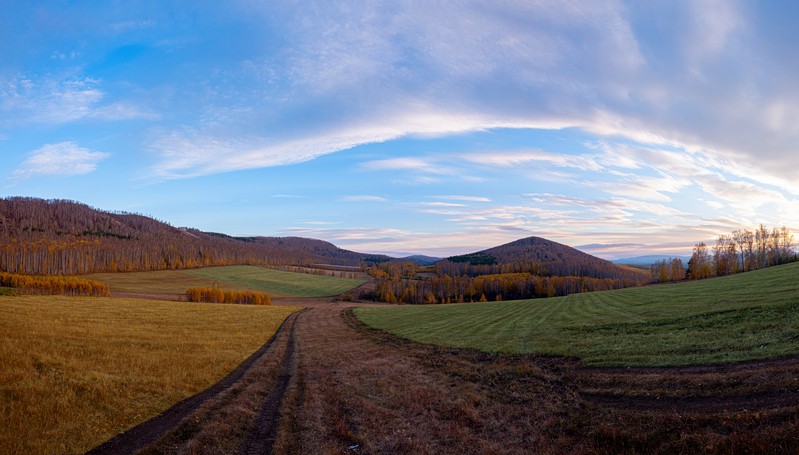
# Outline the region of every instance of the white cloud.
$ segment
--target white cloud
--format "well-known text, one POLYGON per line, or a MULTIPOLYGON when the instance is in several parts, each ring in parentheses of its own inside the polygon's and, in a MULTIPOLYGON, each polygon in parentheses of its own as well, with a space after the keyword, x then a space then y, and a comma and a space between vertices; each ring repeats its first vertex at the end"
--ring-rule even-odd
POLYGON ((461 203, 443 202, 419 202, 414 204, 416 205, 424 207, 441 207, 445 208, 450 207, 466 207, 466 204, 461 203))
POLYGON ((442 171, 433 160, 415 157, 404 157, 402 158, 395 158, 369 161, 361 164, 362 167, 371 170, 407 170, 420 171, 428 173, 441 173, 442 171))
POLYGON ((342 198, 343 201, 350 202, 388 202, 389 200, 384 197, 373 195, 353 195, 351 196, 346 196, 342 198))
POLYGON ((32 152, 13 174, 15 179, 23 179, 37 176, 58 175, 81 175, 95 171, 99 162, 109 157, 110 153, 94 151, 81 147, 71 142, 64 142, 55 144, 48 144, 32 152))
POLYGON ((443 200, 461 201, 468 202, 491 202, 491 199, 487 197, 476 196, 456 195, 443 195, 441 196, 433 196, 433 198, 443 200))
POLYGON ((752 213, 757 209, 765 205, 774 203, 779 204, 783 204, 789 202, 783 194, 776 191, 761 187, 746 181, 730 181, 717 174, 713 175, 708 175, 696 180, 703 190, 721 200, 727 201, 732 209, 741 212, 752 213))
POLYGON ((0 112, 5 114, 5 118, 0 120, 0 124, 18 125, 23 124, 58 124, 71 122, 83 119, 95 119, 103 121, 146 119, 152 120, 160 117, 158 113, 129 101, 115 101, 105 102, 108 94, 101 89, 101 81, 87 77, 76 77, 69 75, 60 77, 49 75, 45 77, 35 78, 17 76, 4 81, 0 79, 0 112))
POLYGON ((573 168, 581 170, 599 171, 603 169, 592 157, 584 155, 568 155, 551 153, 539 150, 524 150, 511 152, 499 151, 465 155, 464 159, 471 162, 488 166, 509 167, 538 162, 554 165, 560 167, 573 168))
POLYGON ((725 0, 703 0, 687 2, 690 11, 691 25, 689 32, 685 36, 684 44, 686 52, 695 62, 704 59, 711 58, 724 51, 729 45, 731 35, 745 24, 744 20, 738 6, 735 1, 725 0))

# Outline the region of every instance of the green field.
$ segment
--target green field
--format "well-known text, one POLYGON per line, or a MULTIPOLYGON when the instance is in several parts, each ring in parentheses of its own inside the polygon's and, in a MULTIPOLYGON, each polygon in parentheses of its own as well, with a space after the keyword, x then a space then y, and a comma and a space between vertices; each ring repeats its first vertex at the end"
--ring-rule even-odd
POLYGON ((112 292, 148 294, 182 294, 190 287, 210 287, 217 286, 225 290, 249 290, 267 292, 273 297, 320 297, 337 295, 364 283, 360 280, 282 271, 268 268, 252 266, 225 266, 183 270, 171 270, 147 272, 105 273, 86 275, 85 278, 97 280, 108 284, 112 292))
POLYGON ((591 365, 683 365, 727 362, 799 354, 799 262, 733 276, 676 284, 572 295, 558 298, 474 304, 357 308, 354 313, 366 324, 418 342, 507 353, 528 353, 577 357, 591 365))

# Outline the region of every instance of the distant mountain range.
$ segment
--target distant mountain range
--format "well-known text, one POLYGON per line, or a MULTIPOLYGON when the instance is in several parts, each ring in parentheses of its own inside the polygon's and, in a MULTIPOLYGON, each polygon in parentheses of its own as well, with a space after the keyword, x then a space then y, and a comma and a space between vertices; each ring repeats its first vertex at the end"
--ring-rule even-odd
POLYGON ((616 264, 633 265, 640 265, 649 266, 654 264, 656 261, 667 260, 674 258, 680 258, 687 267, 687 261, 691 258, 689 256, 667 255, 645 255, 635 257, 621 258, 610 261, 616 264))
POLYGON ((399 260, 409 261, 414 262, 421 265, 427 266, 432 265, 443 259, 441 258, 422 255, 413 255, 410 256, 399 258, 399 260))

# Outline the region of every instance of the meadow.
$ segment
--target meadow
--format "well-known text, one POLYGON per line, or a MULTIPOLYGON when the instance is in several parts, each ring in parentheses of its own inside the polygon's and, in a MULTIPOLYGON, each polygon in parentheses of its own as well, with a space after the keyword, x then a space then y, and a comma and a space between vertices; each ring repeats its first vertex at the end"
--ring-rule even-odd
POLYGON ((299 308, 276 306, 218 305, 115 298, 34 296, 0 296, 0 453, 82 453, 116 434, 157 414, 175 403, 204 389, 218 381, 266 342, 286 317, 299 308))
POLYGON ((799 262, 731 276, 675 284, 571 295, 557 298, 471 304, 358 308, 354 312, 364 324, 416 342, 501 353, 517 353, 576 357, 591 365, 616 366, 658 366, 721 363, 799 354, 799 262))
POLYGON ((108 284, 112 293, 156 294, 165 295, 182 295, 188 288, 219 287, 225 290, 242 291, 246 290, 266 292, 273 297, 322 297, 336 295, 358 286, 364 282, 363 280, 290 272, 255 266, 221 266, 195 269, 116 273, 100 273, 87 275, 83 277, 108 284))

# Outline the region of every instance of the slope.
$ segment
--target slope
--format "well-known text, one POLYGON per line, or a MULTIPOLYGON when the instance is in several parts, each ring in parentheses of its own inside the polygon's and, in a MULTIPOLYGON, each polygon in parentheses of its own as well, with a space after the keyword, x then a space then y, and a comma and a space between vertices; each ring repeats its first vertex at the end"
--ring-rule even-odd
POLYGON ((799 338, 795 335, 799 322, 799 262, 731 276, 684 283, 571 295, 558 298, 491 303, 433 306, 405 306, 382 308, 358 308, 355 314, 366 324, 418 342, 496 352, 541 354, 578 357, 592 365, 680 365, 728 362, 795 354, 799 353, 799 338))
POLYGON ((450 257, 446 261, 458 263, 467 263, 473 266, 500 266, 498 267, 486 267, 489 273, 495 273, 515 270, 507 267, 503 269, 502 265, 525 264, 533 264, 541 269, 535 274, 546 274, 556 276, 573 276, 597 278, 622 278, 636 280, 647 278, 646 273, 620 267, 610 262, 588 254, 566 245, 538 237, 529 237, 467 255, 450 257))
POLYGON ((384 260, 388 257, 376 257, 341 249, 325 241, 292 237, 234 237, 187 228, 178 228, 144 215, 102 211, 74 201, 34 199, 17 197, 0 200, 0 271, 31 274, 59 274, 69 275, 101 272, 163 270, 225 265, 265 265, 284 264, 299 265, 328 264, 357 266, 372 260, 384 260))

